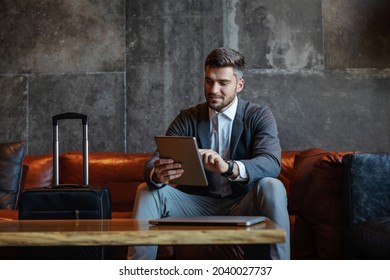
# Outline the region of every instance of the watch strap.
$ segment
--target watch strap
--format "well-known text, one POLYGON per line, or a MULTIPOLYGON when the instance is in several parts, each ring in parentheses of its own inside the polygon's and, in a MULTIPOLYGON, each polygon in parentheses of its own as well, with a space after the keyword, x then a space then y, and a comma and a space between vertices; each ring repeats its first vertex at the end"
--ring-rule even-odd
POLYGON ((226 160, 226 164, 227 162, 229 166, 228 165, 228 170, 226 172, 222 173, 220 174, 225 177, 229 177, 229 176, 233 175, 234 163, 234 161, 232 160, 226 160))

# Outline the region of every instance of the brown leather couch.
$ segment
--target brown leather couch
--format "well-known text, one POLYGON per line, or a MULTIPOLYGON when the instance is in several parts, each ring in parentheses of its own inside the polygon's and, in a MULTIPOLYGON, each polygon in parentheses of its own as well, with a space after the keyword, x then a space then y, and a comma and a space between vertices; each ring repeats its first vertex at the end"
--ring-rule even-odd
MULTIPOLYGON (((292 259, 343 259, 343 233, 344 229, 342 220, 341 197, 341 158, 347 152, 335 152, 318 149, 310 149, 303 151, 283 151, 282 156, 282 169, 279 177, 284 184, 288 194, 291 229, 291 245, 292 259)), ((150 158, 151 154, 111 152, 90 152, 89 157, 89 183, 93 186, 109 186, 111 195, 112 218, 130 218, 132 210, 137 187, 143 180, 143 165, 150 158)), ((241 258, 243 253, 239 246, 196 246, 196 251, 193 246, 159 246, 158 259, 218 259, 241 258)), ((23 174, 21 182, 21 190, 37 187, 51 185, 53 181, 53 173, 52 154, 45 155, 25 155, 23 162, 23 174)), ((80 152, 69 152, 60 155, 60 183, 72 183, 76 184, 82 182, 82 156, 80 152)), ((0 210, 0 219, 18 219, 18 210, 0 210)), ((125 247, 114 258, 126 258, 125 247)))

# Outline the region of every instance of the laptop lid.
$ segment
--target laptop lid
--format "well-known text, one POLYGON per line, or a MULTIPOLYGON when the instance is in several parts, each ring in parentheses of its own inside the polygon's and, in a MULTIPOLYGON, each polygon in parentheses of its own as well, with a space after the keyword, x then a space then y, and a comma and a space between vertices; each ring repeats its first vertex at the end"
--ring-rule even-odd
POLYGON ((149 223, 155 225, 211 225, 218 226, 216 225, 235 226, 249 226, 265 221, 265 216, 180 216, 182 217, 176 216, 178 217, 166 217, 158 219, 149 220, 149 223))
POLYGON ((180 162, 184 171, 181 177, 170 181, 171 183, 181 185, 206 186, 208 185, 208 183, 201 158, 199 153, 198 148, 195 137, 177 136, 156 136, 155 141, 161 158, 171 158, 176 162, 180 162))

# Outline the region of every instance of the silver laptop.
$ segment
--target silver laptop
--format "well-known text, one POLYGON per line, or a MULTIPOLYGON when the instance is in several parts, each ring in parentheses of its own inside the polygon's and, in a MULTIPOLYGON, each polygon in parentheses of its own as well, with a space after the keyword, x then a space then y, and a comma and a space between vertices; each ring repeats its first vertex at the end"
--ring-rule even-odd
POLYGON ((166 217, 158 219, 149 220, 149 223, 155 225, 218 225, 249 226, 265 221, 265 216, 180 216, 182 217, 176 216, 178 217, 166 217))

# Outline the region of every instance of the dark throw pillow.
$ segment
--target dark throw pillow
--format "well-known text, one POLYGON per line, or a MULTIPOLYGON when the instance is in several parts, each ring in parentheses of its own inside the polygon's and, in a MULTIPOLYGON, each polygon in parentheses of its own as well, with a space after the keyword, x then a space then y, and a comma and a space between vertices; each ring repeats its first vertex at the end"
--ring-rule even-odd
POLYGON ((7 143, 0 144, 0 209, 16 209, 16 204, 18 195, 20 190, 20 186, 23 168, 23 161, 26 149, 26 143, 24 140, 19 142, 7 143))

